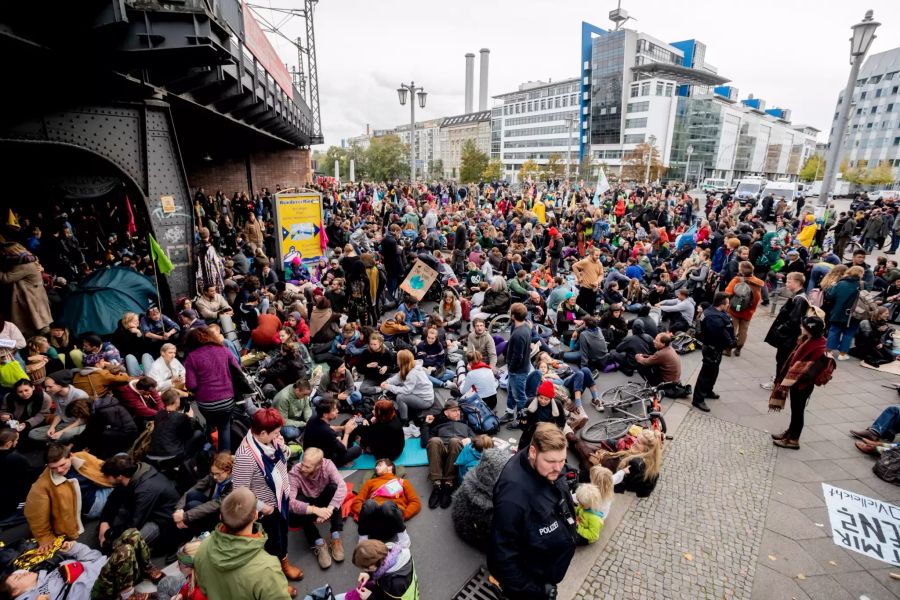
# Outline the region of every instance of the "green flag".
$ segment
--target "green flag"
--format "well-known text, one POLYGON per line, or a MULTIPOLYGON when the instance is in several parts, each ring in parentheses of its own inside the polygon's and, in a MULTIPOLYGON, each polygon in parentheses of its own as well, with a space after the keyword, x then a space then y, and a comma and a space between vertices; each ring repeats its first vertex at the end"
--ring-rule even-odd
POLYGON ((153 234, 148 234, 151 257, 156 263, 158 272, 167 275, 173 271, 174 267, 171 261, 163 249, 159 245, 152 235, 153 234))

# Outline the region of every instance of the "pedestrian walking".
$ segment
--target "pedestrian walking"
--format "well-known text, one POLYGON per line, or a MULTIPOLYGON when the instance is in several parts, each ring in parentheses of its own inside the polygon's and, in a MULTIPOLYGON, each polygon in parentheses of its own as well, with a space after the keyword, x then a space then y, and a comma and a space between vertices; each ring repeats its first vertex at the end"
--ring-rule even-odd
POLYGON ((702 366, 693 393, 692 406, 704 412, 711 411, 704 399, 716 399, 720 397, 714 390, 718 375, 723 352, 735 347, 737 343, 731 318, 728 314, 730 299, 727 293, 719 292, 714 297, 713 305, 705 309, 700 320, 700 340, 703 344, 702 353, 702 366))

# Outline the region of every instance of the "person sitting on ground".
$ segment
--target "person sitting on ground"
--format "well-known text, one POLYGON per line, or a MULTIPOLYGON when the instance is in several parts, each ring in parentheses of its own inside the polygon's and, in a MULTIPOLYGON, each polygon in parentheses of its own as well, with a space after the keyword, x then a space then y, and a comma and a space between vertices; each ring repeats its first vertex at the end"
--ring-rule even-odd
POLYGON ((454 400, 448 400, 439 416, 428 415, 425 419, 421 434, 422 443, 427 449, 429 468, 429 478, 434 485, 429 500, 429 508, 434 509, 438 507, 448 508, 452 501, 452 493, 457 481, 456 459, 463 447, 471 441, 475 434, 467 422, 461 419, 462 415, 458 402, 454 400))
POLYGON ((348 408, 353 409, 361 403, 362 399, 362 394, 355 389, 354 381, 352 373, 347 368, 346 363, 340 362, 325 375, 322 376, 318 390, 317 395, 319 399, 330 399, 336 402, 340 406, 344 406, 348 408))
MULTIPOLYGON (((472 319, 480 318, 487 319, 492 316, 508 312, 511 304, 511 296, 507 286, 506 279, 500 275, 495 275, 492 279, 490 284, 484 293, 484 299, 478 309, 472 311, 470 315, 472 319)), ((475 306, 474 299, 473 300, 473 306, 475 306)))
POLYGON ((129 382, 116 391, 116 395, 126 409, 131 413, 139 430, 143 431, 146 425, 164 407, 154 379, 146 376, 142 376, 129 382))
POLYGON ((432 407, 435 400, 434 387, 426 371, 416 363, 412 353, 408 350, 401 350, 397 355, 397 363, 400 371, 381 384, 382 389, 395 395, 399 415, 402 422, 407 423, 410 419, 410 409, 414 410, 417 414, 432 407))
POLYGON ((344 600, 356 600, 398 598, 419 598, 418 580, 410 549, 390 543, 386 544, 378 540, 368 539, 358 545, 353 554, 353 564, 362 570, 358 578, 357 587, 344 594, 344 600))
POLYGON ((878 307, 872 319, 866 319, 861 321, 854 340, 854 345, 848 353, 868 364, 876 367, 893 362, 896 358, 893 352, 893 342, 894 328, 887 322, 891 311, 885 307, 878 307))
POLYGON ((462 312, 460 302, 456 295, 450 290, 445 290, 442 301, 438 304, 438 313, 445 322, 447 330, 459 331, 462 323, 462 312))
POLYGON ((176 552, 175 561, 178 570, 176 574, 165 576, 157 585, 157 599, 164 599, 168 598, 176 600, 208 600, 201 590, 196 578, 193 566, 193 560, 202 542, 195 538, 185 544, 176 552))
POLYGON ((334 463, 325 457, 321 449, 314 447, 307 447, 300 462, 293 467, 289 473, 290 485, 294 495, 289 502, 290 513, 289 520, 293 528, 302 528, 310 548, 317 557, 319 566, 323 569, 329 568, 334 560, 341 563, 344 559, 344 552, 341 536, 343 529, 342 505, 347 493, 346 484, 334 463), (330 522, 330 537, 327 545, 317 529, 316 523, 330 522))
POLYGON ((156 358, 148 373, 145 374, 157 382, 157 388, 160 394, 165 392, 170 389, 175 389, 180 396, 185 397, 189 395, 185 388, 185 377, 186 373, 185 368, 176 356, 177 352, 176 346, 172 343, 163 343, 160 349, 160 356, 156 358))
POLYGON ((599 537, 605 522, 600 510, 603 499, 599 490, 596 486, 590 483, 582 483, 577 488, 575 493, 576 505, 575 511, 577 543, 581 545, 593 544, 599 537))
POLYGON ((422 341, 416 346, 415 359, 422 362, 422 367, 426 372, 430 381, 434 386, 455 389, 455 385, 453 382, 454 374, 452 370, 446 368, 447 352, 446 348, 439 338, 437 327, 430 326, 425 329, 422 341))
POLYGON ((60 443, 51 443, 47 449, 47 466, 30 489, 23 509, 32 535, 42 551, 49 550, 57 536, 63 536, 68 540, 77 540, 84 530, 82 519, 93 519, 99 516, 112 490, 111 485, 101 472, 102 462, 94 456, 86 452, 71 453, 69 447, 60 443))
POLYGON ((564 347, 568 347, 571 339, 575 330, 583 324, 583 319, 588 315, 576 302, 577 299, 574 293, 568 292, 557 310, 556 323, 556 334, 564 347))
POLYGON ((279 564, 279 559, 265 551, 267 539, 262 530, 262 526, 256 523, 258 517, 257 498, 249 488, 237 488, 223 500, 221 508, 221 523, 201 545, 193 560, 196 577, 202 591, 208 598, 218 600, 290 600, 297 591, 288 584, 279 564))
POLYGON ((631 378, 639 365, 635 356, 640 354, 645 355, 652 354, 655 350, 654 337, 646 333, 644 329, 645 325, 644 321, 636 318, 631 325, 632 334, 626 337, 615 349, 609 353, 609 358, 617 363, 619 371, 631 378))
POLYGON ((158 465, 165 463, 179 464, 185 460, 193 457, 199 452, 203 445, 204 437, 199 424, 194 417, 192 409, 188 406, 182 411, 183 399, 173 389, 163 392, 162 399, 164 409, 156 413, 153 419, 153 430, 150 436, 150 441, 147 451, 147 459, 158 465))
POLYGON ((469 471, 477 466, 485 449, 494 447, 493 439, 490 435, 484 434, 479 434, 474 437, 471 443, 463 447, 455 462, 457 467, 459 482, 462 482, 469 471))
POLYGON ((74 408, 77 403, 88 404, 88 394, 72 385, 73 378, 72 371, 64 370, 50 374, 46 377, 43 386, 53 401, 55 410, 49 425, 33 428, 29 433, 29 438, 34 441, 43 442, 51 441, 68 442, 84 431, 87 419, 74 415, 70 405, 74 408))
POLYGON ((384 381, 388 373, 396 370, 396 355, 385 346, 384 338, 380 333, 374 332, 369 336, 368 348, 362 353, 357 371, 362 379, 359 390, 364 396, 371 396, 381 393, 380 382, 384 381))
POLYGON ((170 339, 176 339, 180 330, 180 326, 174 321, 162 313, 158 306, 153 305, 148 308, 146 314, 140 318, 139 326, 142 333, 148 346, 158 349, 170 339))
POLYGON ((304 450, 313 447, 318 448, 323 452, 325 457, 340 467, 351 463, 362 454, 362 448, 358 446, 348 447, 351 434, 359 425, 355 419, 350 419, 343 425, 331 425, 332 421, 337 418, 339 412, 337 403, 331 399, 322 399, 316 407, 316 415, 308 421, 303 437, 303 444, 304 450), (343 434, 340 439, 337 434, 343 434))
POLYGON ((876 454, 881 446, 892 445, 896 436, 900 431, 900 405, 894 404, 885 408, 871 426, 863 430, 850 430, 851 435, 859 439, 855 444, 860 451, 869 454, 876 454))
POLYGON ((189 529, 194 535, 213 530, 219 521, 219 514, 222 501, 233 491, 232 475, 234 459, 230 453, 223 452, 217 454, 211 465, 209 474, 202 478, 183 494, 176 504, 172 517, 178 529, 189 529))
POLYGON ((398 307, 398 312, 404 313, 406 325, 409 326, 413 335, 419 334, 425 323, 425 316, 419 306, 419 301, 411 295, 407 295, 402 303, 398 307))
POLYGON ((623 317, 624 313, 624 308, 622 304, 616 303, 611 305, 607 311, 603 314, 599 320, 599 326, 605 340, 609 347, 615 347, 628 335, 628 325, 623 317))
POLYGON ((275 390, 279 390, 302 377, 307 376, 306 367, 302 358, 300 345, 295 341, 288 341, 281 344, 273 361, 264 368, 258 369, 257 378, 263 386, 272 386, 275 390))
POLYGON ((402 454, 405 444, 403 425, 398 416, 393 403, 385 397, 375 402, 372 418, 355 429, 354 435, 358 436, 360 445, 366 453, 379 458, 384 458, 395 460, 402 454))
POLYGON ((518 426, 523 430, 518 445, 523 448, 530 446, 531 439, 539 423, 552 423, 565 433, 568 428, 566 421, 566 416, 563 404, 556 397, 556 392, 553 382, 546 380, 539 385, 535 396, 525 409, 523 416, 520 420, 518 426))
POLYGON ((496 410, 498 382, 490 365, 484 362, 481 352, 474 350, 466 352, 467 372, 459 387, 459 391, 464 396, 473 392, 477 393, 478 395, 492 411, 496 410))
POLYGON ((374 475, 362 485, 351 506, 351 514, 358 518, 360 542, 371 538, 386 542, 395 541, 405 547, 409 547, 410 542, 404 522, 410 519, 421 511, 421 502, 409 480, 397 476, 395 465, 391 459, 381 458, 376 461, 374 475))
POLYGON ((481 318, 472 318, 472 328, 467 337, 466 352, 478 351, 481 355, 483 360, 489 365, 491 369, 495 369, 497 362, 497 353, 495 343, 491 335, 487 330, 485 320, 481 318))
POLYGON ((100 459, 106 459, 116 454, 129 451, 139 434, 138 426, 132 416, 126 408, 122 406, 117 398, 111 395, 98 397, 91 406, 91 413, 87 421, 85 430, 77 440, 82 448, 92 453, 100 459))
POLYGON ((142 538, 150 545, 163 549, 170 547, 178 538, 171 517, 179 497, 172 481, 149 464, 136 462, 130 456, 119 454, 104 462, 100 470, 114 489, 101 513, 98 534, 101 547, 110 547, 123 532, 133 528, 139 530, 142 538))
POLYGON ((0 427, 11 427, 15 421, 15 430, 25 436, 32 429, 43 425, 50 416, 52 403, 51 397, 43 389, 38 387, 29 379, 21 379, 14 384, 11 391, 4 396, 2 405, 0 405, 0 427))
POLYGON ((130 598, 134 600, 150 600, 151 594, 134 592, 134 586, 144 580, 159 581, 163 576, 162 572, 151 564, 149 548, 136 530, 132 529, 123 533, 113 546, 113 550, 109 557, 81 543, 69 540, 63 543, 59 550, 63 559, 58 569, 34 571, 19 569, 0 578, 0 595, 17 600, 40 600, 63 598, 70 600, 88 600, 94 598, 130 598))
POLYGON ((668 328, 671 333, 687 331, 693 324, 694 318, 696 311, 696 304, 689 290, 683 287, 678 290, 677 295, 677 299, 664 300, 657 305, 662 312, 663 319, 668 321, 668 328))
POLYGON ((393 314, 393 317, 386 320, 379 326, 379 331, 386 341, 391 343, 395 349, 404 348, 411 346, 411 340, 412 328, 406 322, 406 314, 402 311, 398 311, 393 314))
POLYGON ((662 451, 659 432, 651 429, 644 429, 636 437, 633 445, 627 450, 616 452, 597 451, 592 454, 588 462, 593 465, 599 464, 616 473, 627 468, 627 472, 621 482, 615 485, 615 493, 622 493, 628 491, 635 493, 639 498, 648 497, 653 491, 658 480, 662 459, 662 451))
POLYGON ((87 333, 82 336, 83 366, 88 367, 107 368, 119 365, 123 360, 118 349, 114 345, 109 342, 104 342, 98 335, 91 333, 87 333))
POLYGON ((71 371, 72 377, 72 385, 86 394, 91 398, 97 398, 113 394, 122 386, 133 380, 121 366, 109 368, 110 370, 93 367, 83 368, 79 370, 71 371))
MULTIPOLYGON (((154 358, 149 354, 154 348, 146 342, 140 327, 140 318, 135 312, 125 312, 116 329, 111 336, 112 341, 110 346, 116 349, 124 361, 129 375, 135 377, 149 371, 154 358)), ((91 360, 86 355, 86 360, 91 360)), ((90 366, 87 361, 85 366, 90 366)))
POLYGON ((638 364, 637 369, 650 386, 656 386, 662 383, 680 382, 681 370, 680 356, 670 347, 673 337, 670 333, 664 332, 657 335, 654 339, 655 352, 649 355, 645 354, 639 354, 634 357, 638 364))
POLYGON ((311 385, 308 379, 302 377, 292 384, 284 387, 273 397, 272 406, 278 410, 284 419, 284 425, 281 430, 282 436, 289 441, 297 440, 301 435, 312 415, 311 396, 312 392, 311 385))

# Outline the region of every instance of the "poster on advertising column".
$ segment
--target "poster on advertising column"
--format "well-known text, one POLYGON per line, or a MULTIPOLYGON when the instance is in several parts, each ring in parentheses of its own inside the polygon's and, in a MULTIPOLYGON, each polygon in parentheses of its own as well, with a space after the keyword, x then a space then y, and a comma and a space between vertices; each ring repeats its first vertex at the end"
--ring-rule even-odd
POLYGON ((849 550, 877 559, 895 566, 900 566, 900 507, 823 483, 823 491, 826 502, 834 543, 849 550))
POLYGON ((275 206, 276 227, 278 232, 280 260, 282 264, 291 262, 295 256, 300 256, 304 261, 324 256, 322 240, 323 232, 321 195, 313 192, 290 192, 275 195, 275 206))

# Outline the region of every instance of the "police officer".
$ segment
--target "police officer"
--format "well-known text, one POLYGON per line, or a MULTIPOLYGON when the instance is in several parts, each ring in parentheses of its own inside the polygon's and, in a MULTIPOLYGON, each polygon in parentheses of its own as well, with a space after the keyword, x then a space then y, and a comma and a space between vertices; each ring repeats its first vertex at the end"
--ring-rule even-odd
POLYGON ((540 423, 537 428, 528 447, 519 451, 505 466, 494 488, 494 514, 492 526, 492 539, 487 560, 489 571, 498 581, 505 597, 511 600, 554 600, 557 596, 557 585, 564 577, 576 549, 575 512, 571 494, 562 475, 567 453, 566 438, 554 424, 540 423))
POLYGON ((693 393, 692 406, 704 412, 710 411, 705 399, 718 399, 719 395, 713 391, 719 372, 723 351, 736 347, 736 340, 732 320, 727 313, 730 301, 729 296, 722 291, 715 294, 712 306, 706 308, 700 320, 700 331, 699 340, 703 343, 702 356, 702 365, 693 393))

